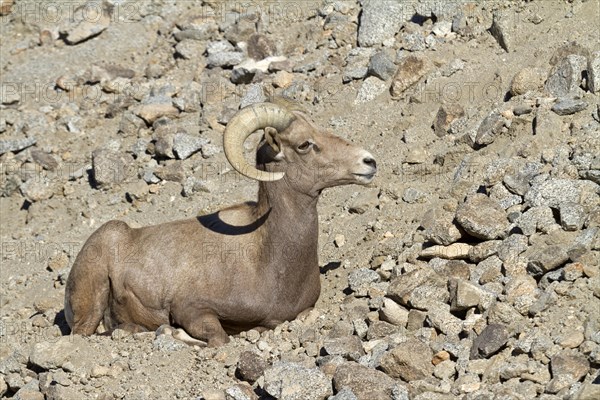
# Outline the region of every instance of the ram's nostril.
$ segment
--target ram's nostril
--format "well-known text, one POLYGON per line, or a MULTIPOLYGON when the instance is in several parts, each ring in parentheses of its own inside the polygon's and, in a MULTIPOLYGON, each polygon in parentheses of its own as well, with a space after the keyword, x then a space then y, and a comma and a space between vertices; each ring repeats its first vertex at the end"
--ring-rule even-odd
POLYGON ((367 157, 368 158, 364 158, 363 161, 364 163, 374 168, 377 168, 376 162, 373 158, 367 157))

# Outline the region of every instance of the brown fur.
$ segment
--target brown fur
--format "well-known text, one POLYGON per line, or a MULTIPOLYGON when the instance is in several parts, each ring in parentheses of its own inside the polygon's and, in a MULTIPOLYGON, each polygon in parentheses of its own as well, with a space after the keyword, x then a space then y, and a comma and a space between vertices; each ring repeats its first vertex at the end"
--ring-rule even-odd
POLYGON ((227 333, 235 333, 253 328, 272 328, 284 321, 293 319, 301 312, 314 305, 320 295, 320 280, 318 264, 318 225, 317 204, 318 196, 324 188, 351 183, 368 184, 377 168, 370 154, 338 137, 324 132, 318 128, 302 113, 296 113, 297 119, 283 132, 274 137, 276 144, 263 141, 258 151, 257 167, 270 171, 286 171, 285 177, 277 182, 260 182, 257 202, 238 205, 204 216, 135 229, 120 221, 109 221, 91 235, 78 255, 68 279, 65 296, 65 315, 74 334, 93 335, 102 319, 106 328, 111 329, 121 324, 131 324, 153 330, 164 324, 180 326, 194 338, 207 341, 209 346, 217 346, 229 340, 227 333), (308 152, 301 151, 298 146, 308 140, 314 142, 308 152), (277 162, 272 148, 282 151, 283 159, 277 162))

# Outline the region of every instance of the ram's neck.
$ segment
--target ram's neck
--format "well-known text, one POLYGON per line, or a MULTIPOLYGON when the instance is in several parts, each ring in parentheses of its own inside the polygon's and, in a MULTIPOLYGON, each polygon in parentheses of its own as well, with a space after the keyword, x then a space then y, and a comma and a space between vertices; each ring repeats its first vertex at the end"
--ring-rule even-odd
POLYGON ((284 246, 288 251, 300 252, 297 262, 317 263, 318 231, 317 197, 312 197, 293 191, 284 180, 273 182, 260 182, 256 212, 260 216, 268 214, 265 224, 265 239, 267 243, 271 243, 275 246, 284 246))
POLYGON ((314 305, 320 295, 320 273, 318 265, 318 229, 317 198, 310 197, 291 190, 284 180, 274 182, 261 182, 259 188, 258 204, 256 210, 262 215, 269 215, 266 219, 262 237, 264 248, 267 252, 269 259, 265 266, 268 270, 265 278, 271 281, 271 298, 282 303, 280 311, 274 318, 280 320, 293 319, 300 312, 314 305))

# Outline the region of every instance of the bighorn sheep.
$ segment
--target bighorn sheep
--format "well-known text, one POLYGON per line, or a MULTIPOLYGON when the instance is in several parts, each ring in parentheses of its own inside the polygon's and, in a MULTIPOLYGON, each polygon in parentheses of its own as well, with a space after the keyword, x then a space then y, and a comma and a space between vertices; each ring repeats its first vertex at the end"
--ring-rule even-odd
POLYGON ((230 207, 208 215, 135 229, 120 221, 109 221, 92 234, 78 254, 68 278, 65 296, 65 317, 74 334, 93 335, 102 319, 107 330, 123 325, 127 329, 153 330, 164 324, 179 326, 195 338, 207 342, 209 346, 218 346, 229 341, 228 335, 251 329, 267 329, 297 317, 299 313, 314 306, 320 294, 320 273, 318 263, 318 226, 317 201, 322 189, 345 184, 369 184, 377 171, 376 162, 370 153, 318 127, 301 111, 274 102, 256 104, 243 109, 232 118, 224 132, 224 149, 227 159, 238 172, 259 182, 258 200, 230 207), (243 145, 248 136, 259 129, 264 129, 264 136, 257 149, 256 168, 244 159, 243 145))

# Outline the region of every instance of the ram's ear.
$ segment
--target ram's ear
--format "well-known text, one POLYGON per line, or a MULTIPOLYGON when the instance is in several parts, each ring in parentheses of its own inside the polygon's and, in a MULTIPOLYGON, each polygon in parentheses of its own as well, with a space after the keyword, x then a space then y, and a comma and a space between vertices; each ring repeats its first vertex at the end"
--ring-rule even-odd
POLYGON ((278 136, 278 133, 276 129, 271 127, 265 127, 264 130, 265 139, 270 146, 273 151, 276 155, 274 158, 277 160, 283 159, 283 154, 280 140, 278 136))

